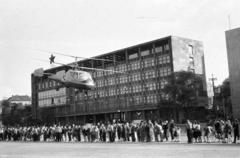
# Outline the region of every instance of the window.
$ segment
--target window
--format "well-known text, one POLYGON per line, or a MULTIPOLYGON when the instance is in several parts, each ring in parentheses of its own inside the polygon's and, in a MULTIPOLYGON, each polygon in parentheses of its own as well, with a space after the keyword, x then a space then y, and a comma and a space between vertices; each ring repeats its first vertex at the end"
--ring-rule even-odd
POLYGON ((158 77, 162 77, 170 75, 172 72, 171 67, 164 67, 160 69, 159 69, 158 73, 158 77))
POLYGON ((132 62, 131 65, 131 70, 135 70, 140 69, 140 62, 138 61, 134 62, 132 62))
POLYGON ((109 89, 109 96, 113 96, 117 94, 116 93, 115 89, 109 89))
POLYGON ((156 46, 155 49, 155 53, 161 53, 163 50, 162 46, 156 46))
POLYGON ((139 73, 135 73, 130 76, 131 77, 131 81, 137 81, 141 80, 141 74, 139 73))
POLYGON ((124 86, 125 87, 120 87, 119 92, 120 90, 120 94, 127 94, 128 92, 128 87, 124 86))
POLYGON ((159 86, 159 89, 164 89, 165 85, 169 84, 168 83, 166 80, 162 80, 162 82, 161 80, 158 86, 159 86))
POLYGON ((54 104, 54 98, 51 98, 51 104, 54 104))
POLYGON ((154 94, 150 94, 152 95, 148 95, 147 98, 147 103, 157 103, 157 96, 154 94))
POLYGON ((153 70, 148 70, 150 71, 146 71, 145 74, 145 79, 155 78, 156 76, 155 75, 155 71, 153 70))
POLYGON ((45 81, 45 88, 48 88, 48 81, 45 81))
POLYGON ((96 83, 97 88, 98 87, 101 87, 102 85, 101 86, 102 81, 100 80, 99 79, 96 83))
POLYGON ((162 55, 164 56, 159 56, 158 58, 158 62, 161 66, 161 64, 165 64, 170 63, 170 56, 168 55, 162 55))
POLYGON ((134 99, 134 103, 139 104, 143 103, 143 97, 141 96, 135 96, 134 99))
POLYGON ((108 78, 108 85, 114 85, 115 83, 115 78, 108 78))
POLYGON ((53 87, 57 86, 56 85, 56 81, 53 81, 53 87))
POLYGON ((188 45, 188 51, 189 57, 193 57, 194 53, 193 46, 192 45, 188 45))
POLYGON ((144 67, 148 67, 156 65, 154 64, 154 60, 155 59, 152 58, 144 60, 144 67))
POLYGON ((164 51, 168 51, 169 49, 169 44, 165 44, 164 47, 164 51))
POLYGON ((129 57, 129 59, 134 59, 138 57, 138 53, 133 53, 135 54, 130 54, 129 57))
POLYGON ((188 45, 188 49, 189 59, 189 65, 188 70, 194 72, 194 53, 193 46, 192 45, 188 45))
POLYGON ((104 90, 100 90, 99 93, 99 97, 103 97, 106 96, 105 91, 104 90))
POLYGON ((141 51, 141 56, 146 56, 150 54, 150 50, 143 50, 145 51, 141 51))
POLYGON ((103 71, 97 71, 97 77, 102 77, 103 75, 103 71))
MULTIPOLYGON (((108 67, 107 70, 111 70, 112 71, 108 71, 107 74, 110 75, 114 74, 114 67, 108 67)), ((93 74, 94 74, 94 73, 93 72, 93 74)))
POLYGON ((122 71, 123 72, 127 71, 127 65, 125 64, 121 65, 118 65, 117 68, 118 71, 122 71))
POLYGON ((149 90, 155 90, 156 88, 156 83, 154 82, 150 82, 146 83, 146 89, 149 90))
POLYGON ((95 78, 97 77, 97 72, 93 72, 93 76, 92 74, 93 78, 95 78))

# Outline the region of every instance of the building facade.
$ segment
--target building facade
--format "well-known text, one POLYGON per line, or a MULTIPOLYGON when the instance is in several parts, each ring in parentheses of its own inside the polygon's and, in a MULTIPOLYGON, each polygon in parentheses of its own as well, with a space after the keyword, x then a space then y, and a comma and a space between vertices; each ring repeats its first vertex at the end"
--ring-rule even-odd
POLYGON ((236 28, 238 29, 229 30, 225 32, 226 38, 227 52, 228 58, 229 74, 231 93, 232 109, 233 113, 233 117, 238 118, 240 118, 240 75, 240 28, 236 28))
MULTIPOLYGON (((99 71, 92 71, 90 72, 96 84, 96 88, 87 92, 78 92, 73 88, 60 87, 57 91, 55 87, 60 84, 45 78, 39 78, 32 76, 32 94, 33 116, 36 119, 61 122, 82 122, 80 123, 91 122, 106 121, 114 119, 125 121, 129 121, 137 119, 170 119, 170 117, 180 122, 184 119, 184 113, 179 109, 175 109, 168 105, 162 104, 162 98, 168 97, 161 92, 167 83, 167 78, 174 72, 183 70, 188 71, 192 71, 202 76, 203 80, 203 91, 206 91, 206 82, 204 60, 203 47, 202 42, 194 40, 172 36, 167 37, 144 43, 105 54, 100 55, 94 58, 109 59, 105 61, 83 60, 78 62, 79 66, 121 71, 127 73, 115 73, 111 71, 107 72, 99 71)), ((56 73, 57 71, 69 69, 67 67, 62 66, 46 70, 46 72, 56 73)), ((204 108, 207 104, 207 96, 205 102, 199 102, 198 108, 204 108)), ((201 110, 197 110, 192 116, 202 118, 201 110)))

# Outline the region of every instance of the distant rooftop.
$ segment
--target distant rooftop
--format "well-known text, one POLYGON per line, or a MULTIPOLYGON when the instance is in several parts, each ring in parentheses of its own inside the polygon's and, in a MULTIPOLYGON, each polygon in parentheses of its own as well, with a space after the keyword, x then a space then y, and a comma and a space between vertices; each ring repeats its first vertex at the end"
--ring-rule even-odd
POLYGON ((8 101, 11 101, 9 102, 14 101, 31 101, 31 98, 27 95, 13 95, 12 97, 8 98, 8 101))

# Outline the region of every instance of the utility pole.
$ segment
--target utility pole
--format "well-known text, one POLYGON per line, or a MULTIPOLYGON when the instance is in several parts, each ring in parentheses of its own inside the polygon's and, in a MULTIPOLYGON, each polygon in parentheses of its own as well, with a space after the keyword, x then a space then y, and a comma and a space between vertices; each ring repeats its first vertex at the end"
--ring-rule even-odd
POLYGON ((212 77, 208 79, 212 82, 213 94, 213 108, 217 108, 215 106, 215 81, 218 79, 214 77, 212 73, 212 77))
POLYGON ((212 73, 212 77, 208 79, 212 82, 213 92, 214 97, 215 95, 215 80, 216 80, 218 79, 214 77, 212 73))

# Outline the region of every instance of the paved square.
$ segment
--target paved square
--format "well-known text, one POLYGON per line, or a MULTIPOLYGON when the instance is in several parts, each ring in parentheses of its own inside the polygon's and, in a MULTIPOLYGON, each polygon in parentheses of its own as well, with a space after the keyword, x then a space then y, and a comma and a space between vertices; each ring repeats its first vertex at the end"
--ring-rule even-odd
POLYGON ((240 158, 240 144, 188 144, 166 143, 61 143, 49 142, 45 143, 41 142, 36 143, 30 142, 0 142, 0 158, 40 158, 44 157, 51 158, 56 158, 60 157, 69 158, 78 158, 82 157, 91 158, 115 158, 150 158, 154 157, 163 158, 205 158, 240 158))

